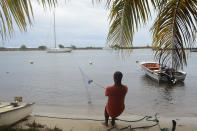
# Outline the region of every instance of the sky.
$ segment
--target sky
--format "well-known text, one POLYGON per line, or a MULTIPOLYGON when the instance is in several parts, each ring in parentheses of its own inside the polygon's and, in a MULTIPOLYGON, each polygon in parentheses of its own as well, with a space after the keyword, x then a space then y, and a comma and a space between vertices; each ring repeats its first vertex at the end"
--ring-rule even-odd
MULTIPOLYGON (((92 4, 92 0, 70 0, 65 3, 65 0, 58 0, 58 6, 55 10, 56 34, 57 41, 57 45, 61 44, 67 47, 68 46, 74 45, 78 47, 85 47, 89 46, 96 47, 106 47, 106 40, 108 32, 109 26, 109 22, 108 18, 109 12, 104 6, 104 4, 92 4)), ((34 12, 34 18, 33 25, 28 28, 27 32, 20 32, 16 27, 14 33, 11 39, 1 42, 0 46, 9 47, 19 47, 24 44, 28 47, 37 47, 43 45, 49 47, 54 47, 53 22, 54 14, 53 16, 53 11, 45 10, 36 1, 32 1, 33 8, 34 12)), ((152 39, 151 34, 149 30, 154 20, 150 20, 147 25, 143 26, 135 33, 134 37, 133 46, 144 46, 151 45, 152 39)))

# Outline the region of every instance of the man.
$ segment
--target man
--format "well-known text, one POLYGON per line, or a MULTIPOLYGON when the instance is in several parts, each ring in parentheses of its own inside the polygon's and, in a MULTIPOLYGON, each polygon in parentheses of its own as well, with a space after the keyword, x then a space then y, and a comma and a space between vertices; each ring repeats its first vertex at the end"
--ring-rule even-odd
POLYGON ((105 96, 108 96, 108 101, 106 105, 104 115, 105 113, 105 126, 108 126, 108 123, 109 115, 112 119, 111 123, 113 127, 115 124, 115 118, 119 116, 124 110, 125 107, 124 102, 126 94, 128 89, 127 86, 123 85, 122 85, 121 81, 123 76, 121 72, 118 71, 114 73, 114 85, 112 86, 107 87, 105 91, 105 96))

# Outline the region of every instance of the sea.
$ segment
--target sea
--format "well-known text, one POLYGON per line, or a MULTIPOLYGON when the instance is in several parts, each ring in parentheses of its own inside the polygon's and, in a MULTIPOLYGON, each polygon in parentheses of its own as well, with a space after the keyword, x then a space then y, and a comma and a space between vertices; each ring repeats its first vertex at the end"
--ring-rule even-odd
POLYGON ((158 112, 160 116, 180 116, 193 117, 197 116, 197 53, 194 52, 188 53, 188 62, 184 70, 187 74, 185 81, 182 83, 178 83, 175 85, 170 85, 166 83, 159 83, 145 76, 140 67, 139 62, 146 61, 155 61, 153 51, 149 49, 137 49, 133 50, 126 50, 122 51, 114 50, 74 50, 70 53, 48 53, 44 51, 0 51, 0 101, 13 101, 15 96, 22 96, 24 102, 36 102, 32 115, 40 115, 72 117, 93 117, 97 116, 104 117, 103 114, 107 99, 104 88, 113 84, 113 75, 115 71, 121 71, 123 74, 123 84, 128 85, 128 92, 125 99, 125 112, 121 115, 153 115, 158 112), (93 79, 93 82, 88 81, 93 79))

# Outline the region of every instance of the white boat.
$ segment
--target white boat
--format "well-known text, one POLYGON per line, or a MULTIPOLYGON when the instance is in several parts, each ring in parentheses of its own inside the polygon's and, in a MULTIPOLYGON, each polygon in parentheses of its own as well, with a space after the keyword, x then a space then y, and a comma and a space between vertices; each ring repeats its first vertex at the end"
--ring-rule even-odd
POLYGON ((173 69, 171 69, 167 67, 161 67, 163 66, 156 62, 141 62, 140 64, 143 70, 147 76, 159 82, 169 82, 176 83, 178 81, 184 81, 186 76, 186 72, 181 71, 177 71, 173 69))
POLYGON ((56 35, 55 22, 55 10, 54 12, 54 41, 55 45, 54 48, 51 48, 47 49, 47 53, 65 53, 70 52, 73 50, 70 48, 57 48, 56 45, 56 35))
POLYGON ((101 49, 105 50, 112 50, 112 48, 108 46, 106 46, 101 49))
POLYGON ((64 53, 71 52, 73 50, 70 48, 51 48, 47 50, 47 53, 64 53))
POLYGON ((32 112, 34 103, 25 103, 21 102, 15 103, 17 102, 12 103, 8 102, 0 102, 0 126, 6 126, 11 125, 25 118, 31 114, 32 112))

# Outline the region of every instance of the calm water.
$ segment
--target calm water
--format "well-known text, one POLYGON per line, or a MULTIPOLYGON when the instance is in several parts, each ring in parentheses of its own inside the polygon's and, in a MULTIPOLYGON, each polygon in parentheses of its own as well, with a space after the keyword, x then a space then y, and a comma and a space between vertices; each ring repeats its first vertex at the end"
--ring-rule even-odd
POLYGON ((151 115, 155 113, 159 113, 164 116, 197 116, 197 68, 197 53, 190 53, 189 58, 188 65, 185 69, 187 76, 185 82, 176 85, 172 87, 166 84, 159 84, 145 77, 136 61, 144 61, 153 60, 153 52, 150 50, 133 50, 130 55, 128 51, 124 52, 123 51, 124 57, 116 51, 104 50, 78 50, 71 53, 61 54, 51 54, 49 53, 36 51, 32 52, 13 52, 0 52, 0 101, 12 101, 14 96, 23 96, 23 100, 37 102, 33 114, 67 116, 87 116, 91 117, 96 115, 103 116, 104 107, 107 99, 104 95, 104 89, 98 87, 93 85, 88 87, 91 97, 92 103, 88 104, 87 92, 86 87, 79 69, 79 65, 87 75, 98 83, 104 86, 112 85, 113 81, 112 77, 114 72, 118 70, 124 73, 123 81, 129 89, 126 99, 126 109, 123 115, 126 114, 130 114, 151 115), (89 61, 93 61, 94 65, 89 65, 89 61), (32 59, 35 64, 29 64, 32 59))

